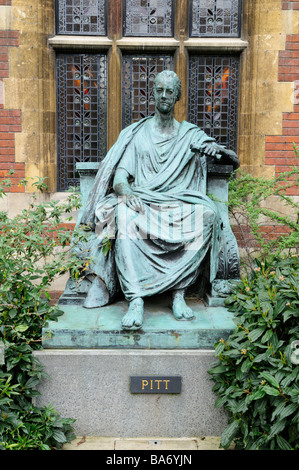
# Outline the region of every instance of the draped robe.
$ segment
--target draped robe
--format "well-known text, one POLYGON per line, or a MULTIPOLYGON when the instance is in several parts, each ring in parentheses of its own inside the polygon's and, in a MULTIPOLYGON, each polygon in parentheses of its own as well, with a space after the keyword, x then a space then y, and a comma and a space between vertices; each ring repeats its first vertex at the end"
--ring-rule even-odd
POLYGON ((210 268, 210 281, 216 277, 220 234, 219 214, 215 205, 205 193, 205 180, 206 176, 205 159, 190 150, 191 145, 199 146, 206 141, 214 141, 196 126, 184 121, 180 124, 177 135, 165 139, 154 133, 150 124, 150 117, 128 127, 120 134, 119 138, 102 163, 81 222, 92 226, 93 230, 89 241, 84 247, 85 256, 90 257, 90 269, 103 280, 111 300, 117 289, 118 281, 126 299, 130 301, 138 297, 146 297, 173 289, 185 288, 194 283, 204 260, 209 252, 210 268), (128 207, 123 199, 111 191, 111 184, 117 167, 126 170, 133 191, 143 202, 143 211, 134 211, 128 207), (112 248, 105 256, 102 249, 103 238, 108 237, 113 239, 112 248))

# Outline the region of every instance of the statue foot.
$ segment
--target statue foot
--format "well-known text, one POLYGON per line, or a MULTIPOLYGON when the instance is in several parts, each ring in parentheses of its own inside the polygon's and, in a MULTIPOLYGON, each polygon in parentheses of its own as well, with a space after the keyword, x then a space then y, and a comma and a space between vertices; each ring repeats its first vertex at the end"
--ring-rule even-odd
POLYGON ((144 304, 142 298, 137 298, 130 302, 128 310, 125 316, 123 317, 122 322, 122 327, 123 329, 132 330, 136 330, 141 328, 143 321, 144 304))
POLYGON ((93 281, 90 287, 87 295, 83 304, 83 307, 88 308, 98 308, 108 304, 109 302, 109 294, 105 285, 103 281, 97 277, 93 280, 93 281))
POLYGON ((185 301, 184 294, 180 291, 176 291, 173 296, 172 309, 175 318, 180 321, 183 320, 188 321, 193 319, 194 318, 194 314, 191 308, 187 306, 186 302, 185 301))

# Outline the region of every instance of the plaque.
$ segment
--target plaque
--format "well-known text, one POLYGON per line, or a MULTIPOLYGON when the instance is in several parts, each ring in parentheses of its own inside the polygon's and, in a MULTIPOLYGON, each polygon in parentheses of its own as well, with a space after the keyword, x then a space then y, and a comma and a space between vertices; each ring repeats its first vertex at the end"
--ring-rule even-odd
POLYGON ((145 393, 149 394, 153 393, 170 394, 177 394, 181 393, 181 376, 131 376, 131 393, 145 393))

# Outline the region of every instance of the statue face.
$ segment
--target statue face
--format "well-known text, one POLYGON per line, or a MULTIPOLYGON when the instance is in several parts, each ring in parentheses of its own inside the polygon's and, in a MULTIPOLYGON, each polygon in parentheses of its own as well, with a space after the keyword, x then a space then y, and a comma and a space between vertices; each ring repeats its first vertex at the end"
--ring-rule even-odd
POLYGON ((163 114, 167 114, 173 110, 176 100, 176 88, 174 79, 171 77, 167 77, 163 76, 165 77, 158 78, 155 86, 153 92, 154 97, 156 104, 156 108, 163 114))

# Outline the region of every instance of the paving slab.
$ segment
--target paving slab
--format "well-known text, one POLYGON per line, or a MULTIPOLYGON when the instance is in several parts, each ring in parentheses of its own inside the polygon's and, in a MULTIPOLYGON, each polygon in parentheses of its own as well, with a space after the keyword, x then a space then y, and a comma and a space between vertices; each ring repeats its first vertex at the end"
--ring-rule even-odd
POLYGON ((115 450, 152 450, 156 451, 169 450, 197 450, 197 440, 188 438, 189 439, 163 439, 159 438, 139 439, 137 440, 133 439, 126 438, 122 439, 115 439, 115 450))
MULTIPOLYGON (((205 436, 190 438, 182 438, 178 439, 174 438, 159 438, 151 437, 138 439, 105 437, 82 436, 76 438, 71 442, 63 446, 63 450, 113 450, 117 451, 130 450, 142 450, 153 451, 176 450, 186 451, 187 450, 224 450, 219 447, 221 438, 217 436, 205 436)), ((233 446, 229 448, 232 450, 233 446)))
POLYGON ((78 437, 69 443, 63 445, 62 450, 70 450, 74 451, 79 450, 114 450, 114 445, 115 439, 108 437, 98 437, 82 436, 78 437))

